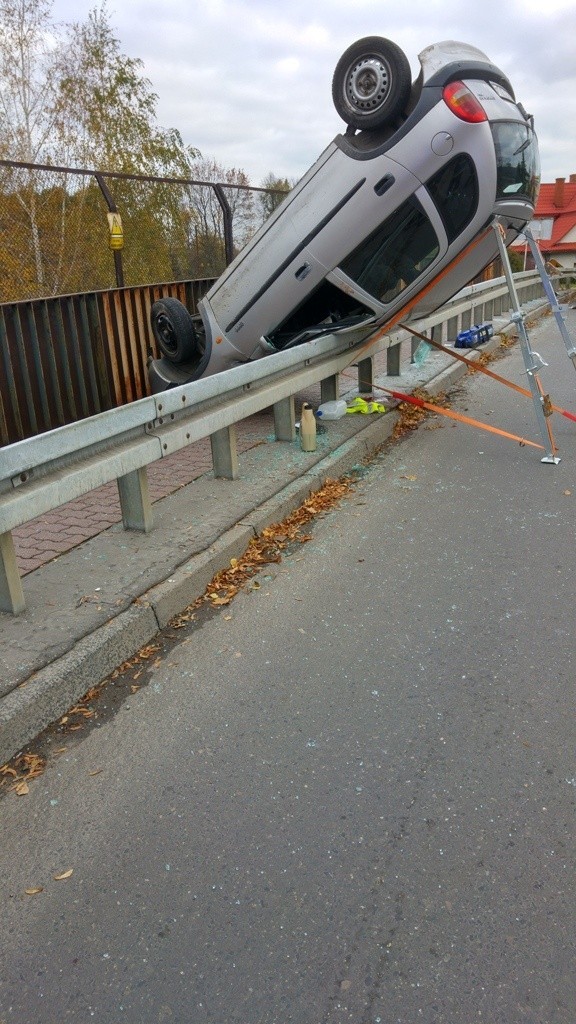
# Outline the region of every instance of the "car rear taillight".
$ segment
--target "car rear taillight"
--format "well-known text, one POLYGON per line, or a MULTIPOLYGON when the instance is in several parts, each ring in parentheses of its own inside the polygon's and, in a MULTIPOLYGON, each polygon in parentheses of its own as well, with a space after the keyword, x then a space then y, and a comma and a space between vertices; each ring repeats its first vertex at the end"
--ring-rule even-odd
POLYGON ((479 123, 488 120, 487 114, 478 100, 462 81, 454 81, 446 86, 443 91, 443 98, 447 105, 454 114, 464 121, 471 123, 479 123))

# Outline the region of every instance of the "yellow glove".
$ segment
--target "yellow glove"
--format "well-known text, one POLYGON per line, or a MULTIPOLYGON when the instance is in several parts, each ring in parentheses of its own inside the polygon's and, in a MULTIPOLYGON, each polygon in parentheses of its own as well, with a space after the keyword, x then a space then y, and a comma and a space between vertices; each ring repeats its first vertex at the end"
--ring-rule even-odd
POLYGON ((358 413, 362 414, 379 413, 383 413, 387 411, 383 404, 373 401, 367 401, 359 396, 358 395, 347 408, 346 412, 351 414, 358 413))

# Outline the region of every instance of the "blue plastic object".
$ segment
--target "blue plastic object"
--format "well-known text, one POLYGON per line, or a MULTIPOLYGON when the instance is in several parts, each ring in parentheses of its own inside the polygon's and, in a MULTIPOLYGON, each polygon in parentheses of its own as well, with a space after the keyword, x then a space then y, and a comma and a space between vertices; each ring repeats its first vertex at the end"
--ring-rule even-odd
POLYGON ((493 326, 490 322, 479 325, 473 325, 470 329, 462 331, 456 337, 455 348, 470 348, 475 347, 489 340, 493 335, 493 326))

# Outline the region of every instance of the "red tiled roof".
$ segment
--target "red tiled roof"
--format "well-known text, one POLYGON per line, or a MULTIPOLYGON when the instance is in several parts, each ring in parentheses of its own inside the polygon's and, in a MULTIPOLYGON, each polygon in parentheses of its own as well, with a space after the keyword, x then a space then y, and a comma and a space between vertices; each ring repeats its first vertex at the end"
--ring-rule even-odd
POLYGON ((554 249, 559 245, 566 246, 572 250, 576 249, 576 242, 566 244, 562 241, 565 237, 576 225, 576 183, 568 180, 563 183, 562 205, 556 205, 554 199, 557 192, 558 183, 551 184, 545 183, 540 186, 540 191, 535 212, 535 219, 544 217, 553 219, 552 238, 544 242, 543 248, 547 250, 554 249))
POLYGON ((576 181, 564 180, 563 185, 559 182, 541 184, 534 216, 534 220, 545 218, 553 220, 551 239, 538 240, 539 247, 544 253, 549 254, 564 252, 576 253, 576 241, 569 242, 563 241, 568 233, 576 228, 576 181), (554 200, 559 198, 559 191, 562 205, 556 205, 554 200))

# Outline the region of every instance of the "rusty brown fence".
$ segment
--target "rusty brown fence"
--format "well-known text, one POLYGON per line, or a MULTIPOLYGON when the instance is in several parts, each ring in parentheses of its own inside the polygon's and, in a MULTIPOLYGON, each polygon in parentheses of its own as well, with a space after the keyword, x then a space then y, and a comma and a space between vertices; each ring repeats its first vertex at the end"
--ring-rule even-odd
POLYGON ((183 302, 192 313, 196 311, 197 303, 212 283, 211 279, 145 285, 37 299, 0 305, 0 445, 5 445, 135 400, 149 394, 146 364, 149 356, 158 354, 150 323, 151 304, 162 296, 173 296, 183 302))

